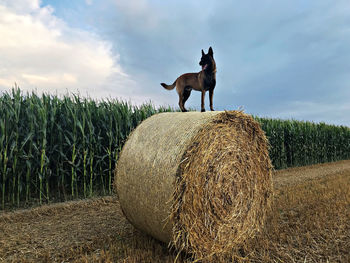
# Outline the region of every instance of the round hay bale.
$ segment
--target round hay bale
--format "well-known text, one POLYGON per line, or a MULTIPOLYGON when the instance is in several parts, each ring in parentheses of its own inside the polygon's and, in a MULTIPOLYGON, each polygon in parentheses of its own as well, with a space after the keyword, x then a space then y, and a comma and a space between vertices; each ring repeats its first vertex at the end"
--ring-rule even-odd
POLYGON ((268 154, 268 144, 264 133, 257 122, 250 116, 240 111, 228 111, 224 112, 213 112, 163 113, 155 115, 145 120, 132 132, 124 146, 117 164, 114 183, 123 213, 135 227, 164 242, 172 245, 180 251, 184 250, 192 254, 197 259, 217 259, 229 255, 232 250, 257 233, 263 225, 272 195, 272 166, 268 154))

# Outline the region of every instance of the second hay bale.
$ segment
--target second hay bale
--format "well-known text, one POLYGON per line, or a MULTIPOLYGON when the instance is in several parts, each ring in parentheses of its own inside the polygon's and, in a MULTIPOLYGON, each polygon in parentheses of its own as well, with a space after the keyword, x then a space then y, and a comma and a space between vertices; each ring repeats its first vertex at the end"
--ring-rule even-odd
POLYGON ((123 212, 133 225, 143 231, 164 242, 173 244, 177 249, 193 253, 196 258, 207 258, 224 256, 258 231, 263 224, 270 204, 272 193, 272 168, 268 153, 267 140, 258 123, 250 116, 239 111, 201 113, 197 112, 183 113, 165 113, 154 115, 140 124, 130 136, 122 151, 116 168, 115 185, 123 212))

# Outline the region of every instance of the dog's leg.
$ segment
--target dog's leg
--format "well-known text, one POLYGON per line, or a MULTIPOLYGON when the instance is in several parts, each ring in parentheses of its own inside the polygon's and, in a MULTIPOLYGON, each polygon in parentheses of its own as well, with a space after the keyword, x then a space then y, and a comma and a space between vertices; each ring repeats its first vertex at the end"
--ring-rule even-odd
POLYGON ((187 109, 185 107, 185 103, 188 99, 190 95, 192 90, 191 86, 187 86, 184 88, 183 95, 183 99, 182 101, 184 110, 187 111, 187 109))
POLYGON ((184 106, 184 92, 182 92, 178 94, 179 96, 179 106, 182 112, 187 112, 187 111, 184 106))
POLYGON ((210 89, 209 92, 210 107, 211 111, 214 111, 213 106, 213 93, 214 89, 210 89))
POLYGON ((205 112, 205 106, 204 102, 205 96, 205 90, 202 90, 201 99, 201 112, 205 112))

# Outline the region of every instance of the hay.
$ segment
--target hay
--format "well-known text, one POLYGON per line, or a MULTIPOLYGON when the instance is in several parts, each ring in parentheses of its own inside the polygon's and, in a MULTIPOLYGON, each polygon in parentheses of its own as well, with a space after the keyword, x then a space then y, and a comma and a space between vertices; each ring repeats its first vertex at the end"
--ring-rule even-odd
POLYGON ((258 123, 250 116, 239 111, 213 112, 165 113, 154 115, 140 124, 129 137, 122 151, 117 165, 114 184, 118 194, 122 210, 130 222, 139 229, 164 242, 172 244, 180 251, 184 250, 193 254, 196 259, 218 259, 228 256, 232 250, 257 233, 263 225, 272 195, 272 168, 268 153, 267 140, 258 123))

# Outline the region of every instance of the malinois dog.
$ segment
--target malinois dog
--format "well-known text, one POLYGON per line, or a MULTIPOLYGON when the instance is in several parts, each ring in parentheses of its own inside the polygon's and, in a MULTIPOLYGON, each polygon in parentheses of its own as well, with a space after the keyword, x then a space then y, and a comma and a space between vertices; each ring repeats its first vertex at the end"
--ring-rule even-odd
POLYGON ((164 88, 168 90, 172 90, 176 85, 176 89, 179 96, 179 106, 182 112, 186 112, 185 103, 189 97, 192 90, 202 91, 201 102, 201 112, 205 112, 205 106, 204 102, 205 96, 205 92, 209 90, 209 95, 210 107, 211 111, 214 111, 213 106, 213 93, 216 83, 216 64, 213 55, 213 51, 211 46, 206 55, 202 48, 202 56, 199 64, 202 68, 201 72, 195 73, 188 73, 184 74, 177 78, 173 84, 169 85, 162 83, 161 84, 164 88))

